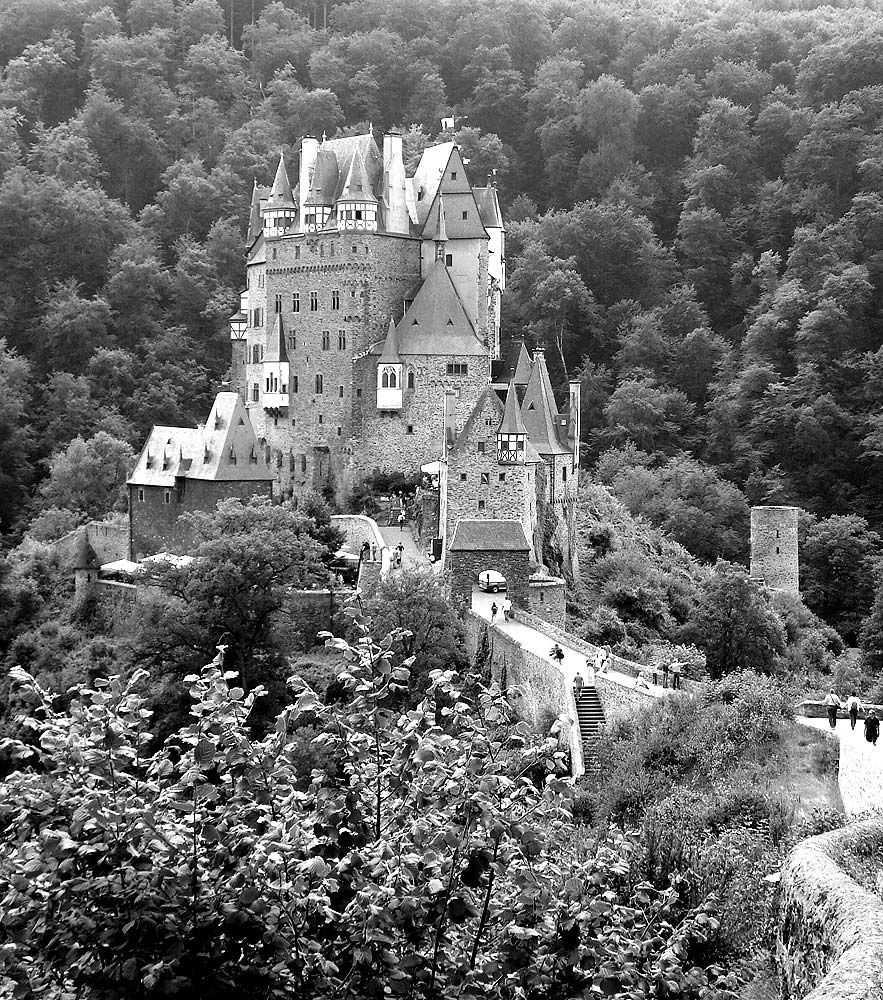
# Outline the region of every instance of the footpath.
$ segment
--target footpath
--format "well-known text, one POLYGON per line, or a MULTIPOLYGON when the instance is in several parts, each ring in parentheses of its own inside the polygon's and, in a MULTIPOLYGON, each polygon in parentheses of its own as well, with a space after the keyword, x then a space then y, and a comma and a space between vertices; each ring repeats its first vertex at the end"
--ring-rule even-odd
MULTIPOLYGON (((378 525, 379 530, 383 538, 384 544, 390 551, 391 555, 400 543, 404 546, 402 564, 402 569, 409 569, 426 568, 429 564, 427 556, 418 547, 411 530, 410 525, 406 522, 403 529, 399 529, 398 526, 378 525)), ((390 572, 395 572, 391 565, 390 572)))
POLYGON ((879 740, 876 747, 864 740, 863 720, 859 719, 855 730, 851 730, 849 719, 838 719, 836 728, 831 729, 826 718, 812 718, 798 717, 796 721, 803 725, 824 733, 839 741, 840 758, 838 780, 845 811, 851 817, 883 810, 883 739, 879 740))

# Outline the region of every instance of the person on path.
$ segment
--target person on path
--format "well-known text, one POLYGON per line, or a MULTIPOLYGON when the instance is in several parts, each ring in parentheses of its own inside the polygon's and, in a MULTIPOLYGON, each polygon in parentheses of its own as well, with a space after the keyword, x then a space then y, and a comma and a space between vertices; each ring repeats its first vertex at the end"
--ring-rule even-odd
POLYGON ((875 710, 872 709, 864 721, 865 739, 876 747, 877 740, 879 736, 880 723, 875 710))
POLYGON ((501 604, 504 620, 506 622, 510 621, 510 617, 512 606, 511 600, 507 596, 502 599, 501 604))
POLYGON ((634 685, 634 689, 650 690, 650 685, 648 681, 649 670, 646 666, 641 666, 636 677, 634 685))
POLYGON ((652 665, 652 682, 655 687, 659 685, 660 660, 655 660, 652 665))
POLYGON ((376 543, 372 543, 370 549, 371 547, 371 561, 376 563, 377 559, 377 547, 376 543))
POLYGON ((557 642, 553 646, 550 652, 550 656, 559 664, 564 660, 564 651, 557 642))
POLYGON ((399 512, 398 521, 398 526, 400 531, 403 531, 405 526, 405 513, 403 509, 399 512))
POLYGON ((490 620, 493 625, 495 622, 496 616, 498 612, 498 607, 496 602, 492 602, 490 609, 491 615, 490 620))
POLYGON ((672 683, 672 689, 675 690, 680 689, 681 685, 682 661, 676 660, 671 663, 672 683))
POLYGON ((404 548, 403 544, 400 542, 396 547, 396 566, 401 569, 402 566, 404 548))
POLYGON ((362 561, 366 562, 369 560, 371 553, 371 547, 370 543, 366 540, 362 544, 360 552, 360 557, 362 561))
POLYGON ((664 659, 662 662, 663 684, 663 687, 667 689, 669 685, 669 675, 670 665, 668 660, 664 659))
POLYGON ((851 730, 856 729, 858 714, 864 707, 860 699, 857 695, 855 691, 853 691, 845 706, 850 719, 851 730))
POLYGON ((574 679, 574 689, 577 700, 580 698, 584 685, 584 680, 581 673, 577 672, 574 679))
POLYGON ((824 702, 826 707, 829 724, 832 729, 836 728, 837 718, 837 711, 841 706, 841 702, 832 687, 824 702))
POLYGON ((612 656, 611 651, 609 646, 604 646, 599 652, 597 662, 597 671, 600 675, 606 673, 609 669, 612 656))

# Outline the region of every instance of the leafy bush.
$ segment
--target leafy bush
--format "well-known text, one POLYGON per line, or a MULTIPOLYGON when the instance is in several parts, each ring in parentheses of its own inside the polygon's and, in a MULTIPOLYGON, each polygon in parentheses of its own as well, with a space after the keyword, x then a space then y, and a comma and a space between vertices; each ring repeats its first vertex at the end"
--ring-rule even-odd
POLYGON ((827 738, 813 744, 810 753, 812 771, 817 777, 836 776, 839 768, 839 741, 835 738, 827 738))
POLYGON ((704 697, 708 704, 720 703, 730 708, 727 721, 727 734, 735 742, 741 742, 753 747, 772 742, 780 736, 782 721, 793 719, 793 708, 780 682, 749 670, 743 670, 724 677, 705 686, 704 697))

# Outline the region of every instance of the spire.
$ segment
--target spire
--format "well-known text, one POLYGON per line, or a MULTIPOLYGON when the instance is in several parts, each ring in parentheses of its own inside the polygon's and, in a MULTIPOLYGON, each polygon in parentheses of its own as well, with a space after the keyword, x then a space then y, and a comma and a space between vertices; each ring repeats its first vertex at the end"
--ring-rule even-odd
POLYGON ((294 200, 284 160, 284 152, 280 151, 280 157, 273 185, 268 200, 268 206, 273 207, 294 206, 294 200))
POLYGON ((526 386, 530 380, 532 369, 532 363, 523 340, 522 340, 518 354, 514 374, 515 385, 526 386))
POLYGON ((253 178, 253 189, 250 208, 247 239, 249 247, 261 232, 263 227, 260 209, 260 194, 256 179, 257 178, 253 178))
POLYGON ((440 242, 447 241, 447 237, 445 220, 444 203, 443 196, 440 195, 438 201, 439 201, 437 226, 437 231, 435 237, 436 242, 440 242))
POLYGON ((401 359, 399 353, 398 340, 397 333, 394 321, 390 317, 390 321, 387 336, 379 360, 379 364, 401 364, 401 359))
POLYGON ((378 201, 373 193, 364 160, 361 150, 357 147, 351 161, 345 182, 338 201, 372 202, 378 201))
POLYGON ((510 378, 503 417, 498 434, 515 434, 526 435, 527 432, 521 414, 515 383, 515 369, 510 369, 510 378))

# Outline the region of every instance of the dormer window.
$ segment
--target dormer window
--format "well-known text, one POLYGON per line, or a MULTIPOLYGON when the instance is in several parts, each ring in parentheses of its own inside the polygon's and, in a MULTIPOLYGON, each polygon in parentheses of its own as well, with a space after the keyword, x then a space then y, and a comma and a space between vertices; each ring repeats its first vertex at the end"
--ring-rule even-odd
POLYGON ((228 456, 228 460, 229 464, 233 465, 237 465, 237 460, 234 446, 231 446, 229 452, 228 456))
POLYGON ((457 180, 457 171, 451 171, 451 172, 450 176, 451 180, 457 180))

